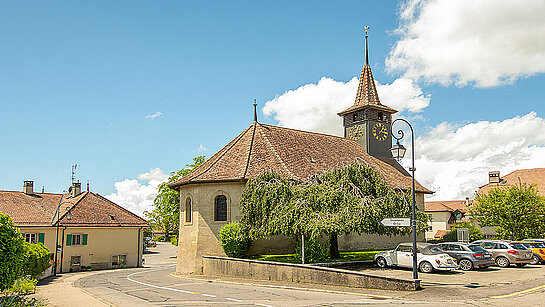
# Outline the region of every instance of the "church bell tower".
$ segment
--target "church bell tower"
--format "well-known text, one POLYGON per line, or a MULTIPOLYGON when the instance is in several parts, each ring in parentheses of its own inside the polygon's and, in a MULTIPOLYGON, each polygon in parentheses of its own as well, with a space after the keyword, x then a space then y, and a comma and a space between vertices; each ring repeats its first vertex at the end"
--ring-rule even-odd
POLYGON ((344 137, 357 141, 360 145, 366 149, 367 153, 375 157, 388 158, 392 158, 390 150, 392 143, 391 129, 392 115, 398 111, 381 104, 377 92, 376 87, 369 63, 368 48, 368 38, 367 31, 370 27, 365 27, 365 62, 360 76, 358 89, 354 105, 343 111, 337 114, 343 118, 344 132, 344 137))

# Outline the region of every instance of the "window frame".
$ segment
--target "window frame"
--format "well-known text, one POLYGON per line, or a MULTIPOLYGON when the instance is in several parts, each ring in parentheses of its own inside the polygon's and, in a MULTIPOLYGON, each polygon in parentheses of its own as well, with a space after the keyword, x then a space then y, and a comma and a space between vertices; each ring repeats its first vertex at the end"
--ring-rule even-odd
POLYGON ((125 254, 120 254, 118 255, 112 255, 111 260, 111 265, 114 266, 126 266, 127 264, 127 255, 125 254), (123 261, 120 260, 123 259, 123 261))
POLYGON ((71 239, 71 246, 80 246, 84 244, 82 244, 83 234, 72 234, 71 239), (79 239, 79 243, 75 243, 75 241, 76 235, 79 239))
POLYGON ((24 236, 25 242, 33 244, 37 244, 38 242, 38 233, 25 233, 24 236), (32 240, 32 236, 34 236, 34 240, 32 240), (27 235, 28 237, 30 239, 27 239, 27 235))
POLYGON ((191 224, 192 222, 192 200, 190 196, 188 196, 186 197, 185 206, 185 223, 187 224, 191 224))
POLYGON ((222 194, 218 195, 216 195, 214 199, 214 221, 217 222, 224 222, 228 221, 229 217, 229 213, 228 198, 226 195, 222 194), (219 200, 220 198, 224 198, 225 200, 224 204, 225 206, 225 219, 219 219, 218 212, 219 204, 220 206, 219 200))

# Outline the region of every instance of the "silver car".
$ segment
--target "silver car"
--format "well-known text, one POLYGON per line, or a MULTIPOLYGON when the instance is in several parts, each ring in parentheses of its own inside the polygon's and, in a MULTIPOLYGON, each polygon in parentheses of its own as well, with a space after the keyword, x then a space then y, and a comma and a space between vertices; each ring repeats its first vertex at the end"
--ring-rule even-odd
MULTIPOLYGON (((427 243, 417 243, 417 264, 420 271, 425 273, 429 273, 435 270, 453 270, 457 268, 457 264, 454 262, 453 258, 448 255, 436 245, 427 243)), ((395 266, 411 268, 413 267, 412 243, 400 243, 395 250, 386 251, 376 254, 374 258, 377 265, 382 268, 389 266, 395 266)))
POLYGON ((495 262, 497 266, 502 267, 507 267, 512 264, 516 264, 518 266, 524 266, 531 263, 533 260, 533 256, 532 252, 523 245, 524 244, 509 241, 501 240, 479 240, 472 243, 479 245, 488 251, 492 253, 495 262))

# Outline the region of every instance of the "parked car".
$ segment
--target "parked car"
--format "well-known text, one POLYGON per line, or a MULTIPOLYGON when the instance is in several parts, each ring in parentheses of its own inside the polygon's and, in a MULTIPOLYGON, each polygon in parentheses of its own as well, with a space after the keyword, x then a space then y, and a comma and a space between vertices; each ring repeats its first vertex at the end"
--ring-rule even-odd
MULTIPOLYGON (((453 270, 457 268, 457 266, 453 259, 442 250, 440 249, 438 245, 426 243, 417 243, 417 257, 418 269, 422 272, 429 273, 435 270, 453 270)), ((379 253, 373 257, 378 267, 384 268, 390 266, 395 266, 413 268, 413 258, 412 243, 400 243, 396 249, 379 253)))
POLYGON ((532 241, 515 241, 522 244, 527 248, 532 251, 533 260, 531 264, 532 264, 536 265, 541 263, 545 263, 545 244, 540 242, 532 241))
POLYGON ((537 242, 539 242, 545 244, 545 239, 523 239, 525 240, 520 240, 522 241, 537 242))
POLYGON ((522 267, 532 262, 533 261, 532 252, 526 248, 523 244, 509 241, 499 240, 479 240, 472 243, 473 244, 477 244, 492 253, 496 265, 503 268, 515 264, 522 267))
POLYGON ((463 243, 459 242, 446 242, 444 243, 439 243, 438 246, 450 256, 453 258, 458 265, 459 269, 466 271, 471 270, 475 268, 487 268, 492 265, 494 265, 494 261, 491 253, 487 251, 479 245, 463 243))
POLYGON ((156 247, 156 241, 155 241, 151 239, 147 239, 149 240, 145 240, 145 247, 156 247))

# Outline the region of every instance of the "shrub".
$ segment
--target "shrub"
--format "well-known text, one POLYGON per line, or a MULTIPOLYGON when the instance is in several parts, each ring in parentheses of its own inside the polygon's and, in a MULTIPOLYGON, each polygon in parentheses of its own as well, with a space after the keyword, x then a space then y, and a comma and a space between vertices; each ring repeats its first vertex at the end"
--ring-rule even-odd
POLYGON ((36 278, 47 269, 50 265, 50 250, 41 243, 35 244, 24 242, 24 248, 25 250, 23 258, 23 272, 25 275, 29 275, 34 278, 36 278))
POLYGON ((480 229, 476 227, 472 224, 468 222, 462 222, 456 224, 452 226, 449 232, 445 235, 443 237, 440 242, 455 242, 458 240, 457 235, 457 229, 462 228, 467 228, 469 231, 469 241, 471 242, 482 239, 483 238, 483 234, 480 229))
MULTIPOLYGON (((316 240, 305 237, 304 243, 305 259, 305 263, 317 263, 326 261, 329 255, 328 249, 325 245, 321 244, 316 240)), ((301 259, 301 238, 297 242, 297 248, 296 253, 299 259, 301 259)))
POLYGON ((224 226, 220 229, 220 244, 226 254, 231 257, 243 258, 249 249, 251 245, 252 241, 243 235, 241 231, 240 227, 238 223, 231 223, 224 226))
POLYGON ((38 281, 27 274, 26 276, 23 276, 16 280, 10 290, 12 292, 20 292, 27 293, 35 290, 35 285, 36 285, 38 281))
POLYGON ((161 236, 158 236, 155 238, 156 242, 163 242, 165 241, 165 237, 160 235, 161 236))
POLYGON ((0 213, 0 291, 11 287, 15 281, 21 274, 23 253, 24 255, 23 238, 19 231, 13 224, 9 216, 0 213))
POLYGON ((178 243, 177 236, 173 236, 171 237, 170 238, 170 243, 174 245, 178 245, 178 243))
POLYGON ((44 300, 33 298, 27 297, 21 292, 10 292, 0 297, 0 306, 7 306, 30 307, 36 307, 47 306, 44 300))

